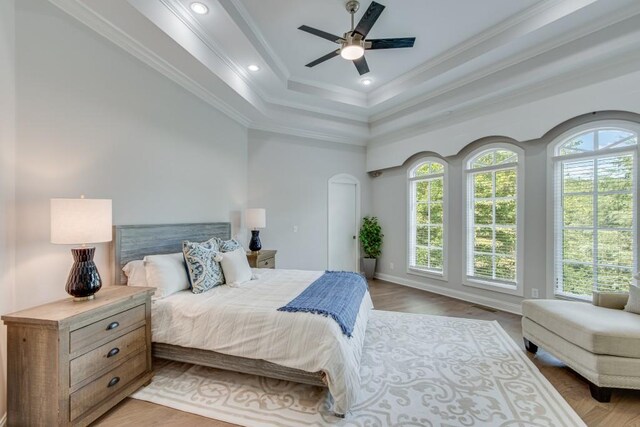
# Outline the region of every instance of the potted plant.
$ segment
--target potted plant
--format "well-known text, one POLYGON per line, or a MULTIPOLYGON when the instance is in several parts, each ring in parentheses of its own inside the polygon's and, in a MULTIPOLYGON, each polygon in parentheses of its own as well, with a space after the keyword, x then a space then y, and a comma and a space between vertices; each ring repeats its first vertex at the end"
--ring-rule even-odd
POLYGON ((373 279, 376 265, 376 259, 380 256, 383 236, 377 217, 371 217, 367 216, 363 218, 359 238, 364 252, 363 263, 364 272, 367 279, 373 279))

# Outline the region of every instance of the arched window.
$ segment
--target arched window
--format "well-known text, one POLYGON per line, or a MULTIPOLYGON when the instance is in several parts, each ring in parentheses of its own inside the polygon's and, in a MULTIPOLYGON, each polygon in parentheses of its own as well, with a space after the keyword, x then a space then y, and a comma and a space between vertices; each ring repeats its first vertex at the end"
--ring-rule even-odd
POLYGON ((423 274, 440 278, 446 279, 446 252, 447 232, 446 227, 447 205, 447 183, 446 179, 447 169, 446 163, 436 158, 423 158, 416 162, 408 171, 409 201, 408 254, 408 272, 416 274, 423 274))
POLYGON ((553 200, 553 280, 554 294, 584 299, 591 299, 593 290, 627 292, 637 265, 637 175, 638 135, 637 128, 624 122, 609 122, 584 126, 562 135, 550 146, 551 162, 553 172, 551 185, 553 200))
POLYGON ((523 191, 523 153, 520 148, 507 144, 492 144, 470 154, 465 162, 466 186, 466 273, 465 284, 517 295, 523 295, 522 280, 522 263, 523 191))

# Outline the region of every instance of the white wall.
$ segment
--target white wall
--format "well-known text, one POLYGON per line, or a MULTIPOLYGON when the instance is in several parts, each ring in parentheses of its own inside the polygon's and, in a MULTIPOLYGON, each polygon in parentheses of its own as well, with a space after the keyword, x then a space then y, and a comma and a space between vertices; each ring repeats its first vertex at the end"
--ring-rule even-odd
POLYGON ((363 147, 314 141, 256 131, 249 131, 248 207, 264 207, 267 212, 267 228, 260 232, 263 249, 277 249, 277 267, 284 268, 322 270, 327 268, 327 217, 328 179, 337 174, 346 173, 360 180, 362 195, 361 213, 363 217, 370 212, 370 178, 365 172, 365 151, 363 147), (293 232, 293 225, 298 225, 298 233, 293 232))
MULTIPOLYGON (((17 56, 17 117, 16 188, 17 238, 16 251, 16 309, 32 306, 65 296, 64 286, 72 260, 68 247, 49 244, 49 199, 55 197, 77 197, 81 194, 91 197, 113 199, 113 224, 165 223, 233 220, 237 232, 239 213, 245 206, 247 189, 247 147, 246 130, 45 1, 21 0, 16 6, 17 56)), ((112 283, 107 244, 98 245, 96 260, 105 283, 112 283)))
MULTIPOLYGON (((2 0, 0 4, 0 314, 12 311, 14 307, 13 287, 14 283, 13 271, 14 261, 13 227, 14 189, 15 112, 15 57, 14 0, 2 0)), ((6 412, 6 329, 3 324, 0 328, 0 425, 6 412)))
MULTIPOLYGON (((463 159, 474 149, 485 144, 506 139, 486 138, 468 145, 457 155, 444 158, 449 166, 449 247, 447 252, 449 269, 447 282, 407 273, 407 211, 408 205, 407 182, 407 167, 423 154, 416 154, 402 166, 384 170, 382 175, 372 180, 372 212, 379 217, 385 236, 382 254, 378 264, 378 272, 382 278, 447 295, 510 311, 518 312, 522 298, 492 291, 462 285, 464 270, 464 229, 463 194, 466 188, 463 171, 463 159)), ((522 266, 524 274, 524 298, 530 298, 532 288, 538 289, 540 298, 553 298, 547 292, 547 216, 546 200, 547 180, 547 146, 558 135, 573 127, 596 120, 619 119, 640 122, 640 115, 616 112, 603 112, 595 115, 590 114, 570 120, 553 129, 549 129, 543 138, 524 142, 509 141, 524 149, 525 172, 524 213, 524 262, 522 266)))
POLYGON ((473 117, 457 116, 457 112, 453 112, 446 121, 439 125, 434 125, 421 134, 389 143, 375 143, 369 146, 367 153, 367 170, 370 171, 399 166, 415 153, 423 151, 432 151, 444 156, 453 156, 471 142, 489 136, 504 136, 520 141, 531 140, 541 138, 550 129, 572 118, 596 111, 616 110, 640 113, 640 71, 635 71, 623 76, 609 79, 605 78, 597 83, 574 89, 572 82, 556 82, 543 93, 548 93, 550 89, 558 89, 553 95, 544 97, 537 93, 527 93, 504 102, 484 106, 482 110, 473 112, 473 117))

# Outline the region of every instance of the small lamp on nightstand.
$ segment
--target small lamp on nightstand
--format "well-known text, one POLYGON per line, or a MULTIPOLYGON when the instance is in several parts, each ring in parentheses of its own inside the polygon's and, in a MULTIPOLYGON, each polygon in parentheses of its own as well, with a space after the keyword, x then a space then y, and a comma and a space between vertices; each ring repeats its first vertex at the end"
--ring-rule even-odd
POLYGON ((93 260, 96 247, 86 247, 86 244, 108 242, 112 241, 112 201, 107 199, 86 199, 82 195, 80 199, 51 199, 51 244, 81 244, 81 247, 71 249, 74 260, 66 285, 66 291, 77 301, 93 299, 95 294, 102 287, 102 282, 96 266, 93 260))
POLYGON ((265 209, 261 208, 254 208, 252 209, 247 209, 245 213, 245 223, 246 227, 251 228, 252 235, 249 246, 250 250, 255 252, 260 250, 262 248, 261 243, 259 236, 259 229, 266 227, 266 213, 265 209))

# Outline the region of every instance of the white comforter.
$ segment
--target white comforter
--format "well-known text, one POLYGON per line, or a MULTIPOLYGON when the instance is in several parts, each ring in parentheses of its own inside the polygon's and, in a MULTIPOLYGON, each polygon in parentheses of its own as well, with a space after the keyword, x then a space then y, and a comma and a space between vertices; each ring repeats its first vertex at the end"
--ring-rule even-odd
POLYGON ((152 317, 152 338, 155 342, 214 351, 230 355, 264 360, 284 366, 311 372, 323 371, 334 402, 334 412, 344 415, 356 401, 360 383, 359 372, 364 336, 369 313, 373 306, 369 293, 364 295, 351 339, 346 337, 333 319, 316 314, 280 312, 276 309, 285 305, 324 273, 313 271, 255 269, 254 274, 259 278, 235 287, 220 286, 201 294, 183 291, 153 302, 152 317))

